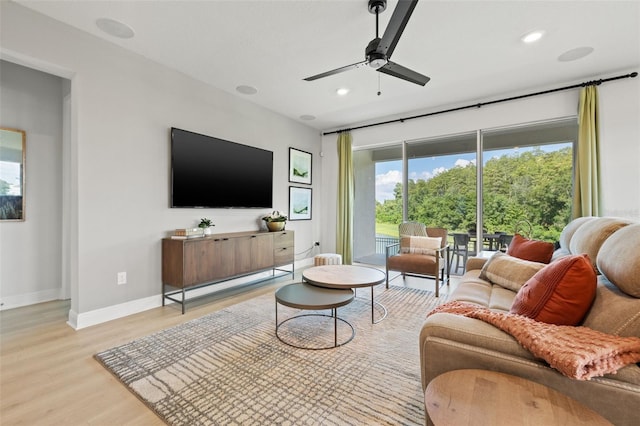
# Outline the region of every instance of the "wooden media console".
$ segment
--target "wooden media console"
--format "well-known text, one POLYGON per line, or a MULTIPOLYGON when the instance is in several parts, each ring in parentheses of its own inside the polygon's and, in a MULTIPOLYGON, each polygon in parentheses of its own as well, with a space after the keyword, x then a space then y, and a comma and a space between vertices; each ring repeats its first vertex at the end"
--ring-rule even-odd
POLYGON ((184 315, 187 291, 272 269, 274 277, 276 271, 294 274, 294 231, 284 231, 276 232, 254 231, 210 235, 206 237, 189 239, 178 239, 166 238, 162 240, 162 263, 163 305, 167 299, 181 304, 184 315), (280 268, 290 264, 291 270, 280 268), (167 286, 172 288, 167 292, 167 286), (175 295, 182 295, 177 299, 175 295))

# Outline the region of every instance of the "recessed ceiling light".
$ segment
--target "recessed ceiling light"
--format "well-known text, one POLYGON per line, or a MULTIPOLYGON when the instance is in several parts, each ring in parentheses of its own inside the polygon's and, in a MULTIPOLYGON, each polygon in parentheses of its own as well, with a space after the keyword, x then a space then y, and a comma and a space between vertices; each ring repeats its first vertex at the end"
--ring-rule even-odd
POLYGON ((350 92, 351 91, 347 88, 340 88, 336 90, 336 93, 340 96, 344 96, 350 92))
POLYGON ((306 121, 310 121, 315 119, 316 117, 312 115, 310 115, 304 114, 306 115, 301 115, 299 118, 306 121))
POLYGON ((586 46, 569 50, 561 54, 557 59, 561 62, 565 62, 574 61, 582 58, 590 54, 594 51, 594 48, 586 46))
POLYGON ((116 20, 108 18, 100 18, 96 20, 96 24, 99 29, 108 34, 115 37, 126 39, 132 38, 135 34, 134 30, 128 25, 116 20))
POLYGON ((528 44, 533 43, 541 39, 544 34, 544 31, 538 30, 527 33, 520 38, 523 42, 528 44))
POLYGON ((236 87, 236 91, 237 91, 242 94, 249 95, 253 95, 257 93, 257 89, 254 87, 246 85, 241 85, 236 87))

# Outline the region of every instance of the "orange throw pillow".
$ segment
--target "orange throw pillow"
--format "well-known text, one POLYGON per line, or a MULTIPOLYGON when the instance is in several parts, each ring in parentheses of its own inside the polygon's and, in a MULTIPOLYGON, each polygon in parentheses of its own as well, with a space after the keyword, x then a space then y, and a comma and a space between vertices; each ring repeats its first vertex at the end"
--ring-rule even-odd
POLYGON ((507 253, 508 255, 525 260, 547 264, 551 261, 555 248, 553 243, 536 240, 530 240, 523 237, 519 234, 515 234, 508 248, 507 253))
POLYGON ((587 254, 566 256, 546 266, 529 279, 517 293, 510 310, 511 313, 522 315, 541 322, 559 325, 578 325, 582 320, 590 308, 596 293, 597 280, 596 273, 587 254))

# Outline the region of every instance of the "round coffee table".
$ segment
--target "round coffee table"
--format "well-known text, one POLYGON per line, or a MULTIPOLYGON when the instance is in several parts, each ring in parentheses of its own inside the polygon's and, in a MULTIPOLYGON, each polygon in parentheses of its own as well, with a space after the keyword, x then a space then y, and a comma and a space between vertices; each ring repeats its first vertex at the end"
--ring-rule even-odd
POLYGON ((541 384, 519 377, 491 371, 472 369, 461 369, 447 372, 438 376, 429 383, 425 392, 425 406, 430 419, 435 426, 452 425, 547 425, 570 426, 595 425, 612 426, 609 422, 595 412, 571 398, 555 390, 541 384))
POLYGON ((307 349, 318 350, 334 348, 345 344, 351 341, 355 335, 355 329, 349 322, 337 316, 337 308, 349 304, 355 297, 353 290, 349 289, 333 289, 317 287, 304 283, 296 283, 286 285, 278 289, 275 293, 275 317, 276 328, 275 333, 278 339, 287 345, 301 349, 307 349), (334 345, 323 347, 310 347, 298 345, 286 341, 281 338, 278 332, 279 328, 286 322, 308 316, 332 317, 334 321, 334 345), (286 319, 278 323, 278 303, 285 306, 305 310, 318 310, 331 309, 332 315, 318 314, 303 314, 294 316, 286 319), (337 321, 343 322, 351 328, 351 336, 345 341, 338 344, 337 327, 337 321))
POLYGON ((379 322, 385 319, 387 315, 387 309, 381 304, 374 301, 374 291, 373 287, 384 282, 386 277, 385 273, 375 268, 362 266, 350 265, 325 265, 308 268, 302 272, 303 280, 314 286, 333 289, 350 289, 366 287, 371 287, 371 319, 374 324, 379 322), (382 317, 374 321, 374 305, 378 305, 382 309, 383 313, 382 317))

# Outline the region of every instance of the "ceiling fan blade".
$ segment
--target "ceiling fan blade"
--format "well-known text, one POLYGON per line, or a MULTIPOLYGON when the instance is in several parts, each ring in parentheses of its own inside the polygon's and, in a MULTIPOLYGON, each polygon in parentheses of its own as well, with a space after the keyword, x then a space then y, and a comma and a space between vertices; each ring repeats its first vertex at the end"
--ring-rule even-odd
POLYGON ((390 58, 402 34, 417 4, 418 0, 399 0, 382 37, 381 41, 378 46, 377 52, 385 55, 390 58))
POLYGON ((361 62, 360 62, 349 65, 329 71, 309 77, 303 79, 306 81, 311 81, 329 76, 347 71, 357 68, 364 65, 368 62, 366 60, 361 62))
POLYGON ((414 83, 423 86, 431 79, 426 76, 402 66, 393 62, 389 61, 383 66, 377 69, 377 71, 414 83))

